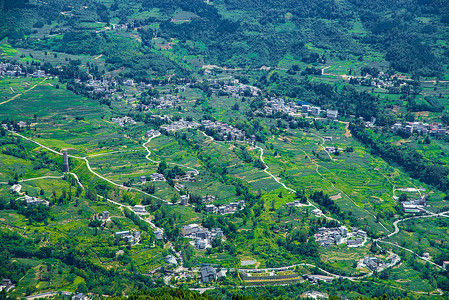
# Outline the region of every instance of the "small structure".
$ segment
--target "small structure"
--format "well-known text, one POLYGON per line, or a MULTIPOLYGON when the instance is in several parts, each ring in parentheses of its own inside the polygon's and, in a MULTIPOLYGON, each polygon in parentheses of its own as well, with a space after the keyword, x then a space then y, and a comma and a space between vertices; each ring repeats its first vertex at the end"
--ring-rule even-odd
POLYGON ((2 288, 0 288, 0 292, 3 289, 7 291, 8 291, 9 288, 13 285, 11 280, 9 279, 2 279, 2 288))
POLYGON ((69 166, 68 155, 67 151, 64 151, 63 154, 63 171, 64 173, 69 172, 69 166))
POLYGON ((213 267, 209 266, 203 266, 201 269, 201 280, 204 284, 205 283, 212 281, 215 281, 217 278, 217 273, 215 269, 213 267))
POLYGON ((369 269, 372 271, 378 270, 377 269, 379 265, 377 257, 370 257, 366 256, 363 261, 364 265, 369 269))
POLYGON ((449 261, 444 261, 442 267, 444 270, 449 270, 448 268, 449 266, 449 261))
POLYGON ((337 119, 338 117, 338 111, 336 110, 329 110, 328 108, 327 113, 327 118, 333 120, 337 119))
POLYGON ((364 241, 363 239, 358 237, 359 238, 352 239, 347 241, 347 246, 351 248, 352 247, 359 247, 363 246, 364 241))
POLYGON ((220 279, 226 277, 227 273, 227 270, 226 269, 222 269, 218 272, 217 273, 217 279, 220 279))
POLYGON ((167 255, 164 260, 165 260, 166 263, 173 265, 177 265, 177 261, 175 257, 172 255, 167 255))
POLYGON ((205 207, 206 212, 209 213, 216 213, 218 212, 218 208, 215 205, 211 204, 207 204, 205 207))
POLYGON ((313 275, 305 274, 304 277, 305 278, 311 283, 313 284, 317 284, 320 281, 331 284, 334 278, 335 277, 320 275, 313 275))
POLYGON ((121 238, 125 236, 130 234, 130 233, 129 229, 128 231, 123 231, 117 232, 115 233, 116 237, 121 238))
POLYGON ((321 111, 320 107, 310 107, 310 113, 315 116, 318 116, 319 115, 321 111))
POLYGON ((45 200, 41 199, 37 197, 24 196, 27 204, 27 208, 28 207, 35 205, 37 205, 36 206, 41 204, 47 206, 49 206, 49 202, 45 200))
POLYGON ((164 181, 166 180, 163 174, 159 173, 154 173, 150 175, 151 180, 154 181, 164 181))
POLYGON ((135 205, 133 208, 133 210, 134 212, 139 214, 146 213, 146 210, 144 206, 139 205, 135 205))
POLYGON ((9 192, 10 190, 10 193, 15 193, 15 192, 19 193, 22 187, 20 184, 15 184, 10 188, 9 192))
POLYGON ((154 233, 156 239, 158 240, 162 240, 163 238, 163 230, 159 228, 155 229, 153 233, 154 233))
POLYGON ((107 211, 103 211, 102 214, 102 219, 105 220, 109 219, 110 215, 109 217, 109 212, 107 211))
POLYGON ((183 236, 187 236, 197 232, 201 229, 200 228, 198 224, 190 224, 182 227, 182 234, 183 236))
POLYGON ((202 202, 205 203, 213 202, 213 201, 217 200, 217 198, 211 195, 207 195, 203 197, 202 198, 202 202))
POLYGON ((188 204, 189 196, 187 195, 181 195, 180 198, 180 205, 187 206, 188 204))

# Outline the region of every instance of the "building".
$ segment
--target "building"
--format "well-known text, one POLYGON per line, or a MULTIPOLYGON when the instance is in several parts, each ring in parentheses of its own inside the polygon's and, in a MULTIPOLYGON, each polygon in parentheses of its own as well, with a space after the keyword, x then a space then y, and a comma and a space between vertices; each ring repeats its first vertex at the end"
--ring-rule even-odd
POLYGON ((135 205, 133 208, 133 211, 136 213, 146 213, 146 210, 144 206, 139 205, 135 205))
POLYGON ((8 290, 9 287, 12 286, 12 281, 9 279, 2 279, 2 285, 6 291, 7 290, 8 290))
POLYGON ((45 200, 35 197, 25 196, 26 204, 27 202, 27 207, 28 207, 36 205, 42 205, 49 206, 49 202, 45 200))
POLYGON ((307 104, 303 104, 301 107, 302 114, 303 113, 308 113, 310 109, 310 106, 307 104))
POLYGON ((221 228, 212 228, 211 233, 212 238, 215 239, 221 238, 225 235, 224 234, 221 228))
POLYGON ((204 284, 205 283, 212 281, 215 281, 217 278, 217 273, 215 269, 213 267, 209 266, 203 266, 201 269, 201 280, 204 284))
POLYGON ((189 196, 187 195, 181 195, 180 198, 180 205, 187 206, 188 204, 189 196))
POLYGON ((175 257, 172 255, 167 255, 164 260, 165 260, 166 263, 173 265, 177 265, 177 261, 175 257))
POLYGON ((396 123, 392 126, 391 130, 394 131, 394 132, 399 130, 402 129, 402 123, 396 123))
POLYGON ((327 118, 334 120, 338 118, 338 111, 336 110, 329 110, 328 108, 327 113, 327 118))
POLYGON ((130 231, 119 231, 121 232, 116 232, 115 235, 117 238, 122 238, 129 235, 130 233, 130 231))
POLYGON ((105 220, 109 219, 109 212, 107 211, 103 211, 102 214, 102 219, 105 220))
POLYGON ((217 198, 211 195, 207 195, 203 197, 202 198, 202 202, 205 203, 213 202, 213 201, 217 200, 217 198))
POLYGON ((79 294, 74 294, 76 295, 72 296, 72 300, 88 300, 89 298, 85 295, 82 293, 77 293, 79 294))
POLYGON ((449 261, 444 261, 442 267, 444 270, 449 270, 449 267, 448 269, 449 265, 449 261))
POLYGON ((163 174, 159 173, 154 173, 150 175, 151 180, 154 181, 164 181, 166 180, 163 174))
POLYGON ((348 230, 346 226, 343 226, 339 227, 340 232, 343 237, 347 237, 348 233, 348 230))
POLYGON ((159 228, 158 228, 154 230, 154 234, 156 239, 158 240, 162 240, 163 238, 163 230, 159 228))
POLYGON ((146 176, 140 176, 139 179, 141 182, 141 183, 145 183, 147 179, 146 176))
POLYGON ((363 239, 359 237, 351 240, 349 240, 347 242, 347 246, 350 247, 358 247, 363 246, 363 239))
POLYGON ((195 233, 201 230, 198 224, 190 224, 182 227, 182 234, 183 236, 187 236, 195 233))
POLYGON ((202 239, 199 237, 195 237, 193 243, 196 249, 203 250, 207 248, 208 244, 208 240, 204 239, 202 239))
POLYGON ((218 212, 218 208, 215 205, 211 204, 207 204, 205 207, 206 212, 209 213, 216 213, 218 212))
POLYGON ((211 232, 210 234, 209 230, 205 229, 206 230, 201 230, 196 232, 195 235, 196 238, 200 238, 201 240, 205 240, 209 241, 211 237, 211 232))
POLYGON ((320 281, 331 284, 334 278, 334 277, 327 276, 321 275, 314 275, 304 274, 304 278, 308 280, 309 280, 310 283, 315 284, 316 284, 320 281))
POLYGON ((65 150, 63 153, 63 172, 69 172, 69 167, 68 154, 65 150))
POLYGON ((320 113, 321 112, 320 107, 310 107, 310 113, 315 116, 318 116, 320 113))
POLYGON ((379 266, 378 262, 378 258, 374 257, 371 257, 365 256, 363 262, 367 268, 373 271, 377 270, 378 266, 379 266))
POLYGON ((10 190, 10 193, 20 193, 20 191, 22 187, 20 184, 15 184, 10 188, 9 192, 10 190))

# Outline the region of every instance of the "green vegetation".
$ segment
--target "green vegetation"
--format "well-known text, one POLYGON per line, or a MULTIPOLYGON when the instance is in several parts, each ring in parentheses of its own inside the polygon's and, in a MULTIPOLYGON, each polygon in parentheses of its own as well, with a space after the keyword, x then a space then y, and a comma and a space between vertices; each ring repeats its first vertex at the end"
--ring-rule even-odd
POLYGON ((439 299, 447 297, 449 281, 443 262, 448 261, 449 139, 448 25, 449 15, 447 1, 436 2, 333 0, 320 1, 236 0, 199 1, 113 0, 63 1, 3 1, 0 5, 0 171, 0 272, 17 286, 7 293, 11 300, 47 291, 65 291, 141 299, 178 298, 216 299, 295 298, 313 289, 328 294, 330 299, 369 297, 386 298, 439 299), (218 235, 203 244, 196 238, 182 236, 183 226, 195 223, 218 235), (200 267, 211 264, 221 276, 210 282, 201 281, 200 267), (393 261, 373 271, 363 261, 366 256, 393 261), (333 283, 309 284, 306 275, 333 276, 333 283), (321 112, 302 115, 303 104, 321 107, 321 112), (202 296, 187 289, 217 287, 202 296), (69 154, 69 172, 63 172, 63 151, 69 154), (348 247, 347 240, 363 240, 357 247, 348 247), (325 230, 334 230, 331 238, 319 236, 325 230), (326 110, 338 110, 338 118, 328 116, 326 110), (351 229, 349 237, 344 236, 341 225, 351 229), (169 285, 183 289, 154 289, 169 285))

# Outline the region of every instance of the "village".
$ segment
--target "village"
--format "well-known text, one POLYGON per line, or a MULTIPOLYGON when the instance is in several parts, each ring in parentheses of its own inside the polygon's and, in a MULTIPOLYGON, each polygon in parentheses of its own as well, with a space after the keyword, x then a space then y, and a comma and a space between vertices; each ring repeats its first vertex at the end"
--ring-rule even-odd
POLYGON ((323 227, 319 228, 317 233, 313 235, 315 240, 320 246, 327 247, 333 244, 337 245, 342 244, 346 244, 349 248, 356 247, 360 247, 364 246, 367 241, 367 234, 366 232, 355 227, 351 227, 350 232, 346 226, 339 226, 341 227, 329 228, 323 227))

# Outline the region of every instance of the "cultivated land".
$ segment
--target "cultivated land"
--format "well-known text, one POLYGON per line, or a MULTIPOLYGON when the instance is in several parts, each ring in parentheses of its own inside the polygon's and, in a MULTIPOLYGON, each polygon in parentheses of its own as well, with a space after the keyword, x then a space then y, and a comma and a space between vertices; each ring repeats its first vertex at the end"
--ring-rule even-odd
POLYGON ((298 298, 303 292, 314 290, 344 298, 369 297, 409 297, 413 299, 445 299, 449 290, 449 278, 444 262, 449 260, 449 155, 449 93, 447 12, 431 3, 408 3, 346 0, 328 3, 264 1, 168 1, 88 1, 84 4, 62 1, 50 6, 47 2, 7 3, 0 18, 0 78, 0 274, 14 282, 7 295, 19 298, 43 293, 78 292, 112 296, 129 295, 137 290, 166 286, 193 289, 230 300, 233 293, 250 296, 298 298), (210 265, 218 277, 208 281, 201 272, 210 265), (201 234, 183 234, 190 224, 201 225, 201 234), (69 172, 64 172, 63 152, 68 152, 69 172), (301 105, 320 106, 319 113, 301 105), (327 110, 338 110, 338 117, 327 115, 327 110))
MULTIPOLYGON (((397 188, 419 186, 432 194, 429 210, 446 207, 438 192, 431 187, 412 180, 399 169, 372 155, 347 133, 344 123, 322 120, 321 129, 287 129, 269 136, 265 143, 218 141, 198 129, 181 130, 175 134, 161 135, 150 138, 144 136, 149 127, 142 122, 122 128, 109 121, 113 116, 127 109, 122 101, 113 102, 111 108, 99 105, 96 101, 74 95, 62 85, 56 90, 57 80, 40 80, 34 90, 20 92, 19 87, 28 85, 26 79, 14 79, 14 85, 21 95, 2 105, 9 110, 5 116, 32 124, 18 133, 7 133, 4 141, 22 136, 20 144, 24 146, 27 156, 2 154, 1 175, 5 183, 16 175, 23 191, 32 196, 40 196, 57 202, 51 207, 51 218, 44 223, 32 222, 10 210, 1 210, 0 219, 6 230, 15 231, 22 235, 39 237, 41 245, 51 245, 60 239, 75 239, 93 264, 123 272, 137 272, 148 274, 159 267, 166 265, 163 258, 174 244, 155 243, 151 230, 143 232, 139 245, 127 247, 114 239, 114 232, 122 230, 139 230, 139 225, 123 215, 128 205, 147 204, 152 197, 165 201, 159 209, 147 208, 152 214, 140 217, 164 226, 167 212, 171 215, 170 224, 176 227, 192 223, 200 223, 211 216, 198 207, 185 207, 169 204, 180 193, 166 182, 155 182, 153 195, 142 191, 148 184, 140 184, 139 177, 156 173, 161 161, 177 165, 185 171, 194 169, 199 172, 195 182, 183 182, 187 192, 201 196, 212 195, 218 198, 213 203, 217 205, 227 204, 240 198, 236 193, 236 180, 251 190, 261 194, 262 206, 254 206, 249 217, 240 213, 225 218, 237 227, 236 235, 217 250, 192 250, 185 240, 179 240, 173 249, 180 249, 185 264, 212 263, 225 268, 238 268, 241 261, 254 260, 255 264, 246 268, 258 268, 290 266, 306 262, 314 265, 316 261, 293 255, 275 242, 296 231, 311 231, 319 219, 311 212, 316 204, 286 210, 285 203, 295 201, 295 190, 309 195, 318 188, 329 195, 350 221, 369 231, 370 235, 381 237, 393 233, 397 202, 392 197, 402 192, 397 188), (81 184, 62 179, 61 156, 54 154, 66 150, 71 156, 71 172, 77 175, 81 184), (88 227, 92 215, 109 210, 111 220, 104 228, 88 227), (48 167, 38 166, 35 157, 44 153, 59 163, 48 167), (103 198, 87 199, 87 188, 95 186, 98 194, 116 202, 108 202, 103 198), (241 155, 248 152, 251 161, 262 159, 268 168, 266 172, 241 155), (40 109, 32 103, 45 96, 46 109, 40 109), (326 147, 342 148, 340 155, 327 153, 326 147), (68 201, 61 193, 71 195, 68 201)), ((438 245, 444 245, 447 226, 445 219, 430 218, 407 221, 399 224, 400 231, 384 241, 396 243, 420 256, 427 251, 432 258, 442 254, 438 245)), ((48 271, 48 260, 30 260, 31 264, 14 291, 15 295, 30 294, 29 286, 34 285, 38 291, 63 289, 74 291, 84 279, 64 270, 70 267, 63 263, 48 271), (47 274, 45 279, 39 272, 47 274)), ((349 248, 345 245, 335 245, 328 248, 319 247, 320 267, 329 272, 346 276, 362 276, 370 270, 354 268, 357 261, 376 252, 371 241, 361 248, 349 248)), ((413 292, 432 292, 436 289, 429 283, 415 284, 412 279, 404 281, 396 275, 405 272, 413 277, 414 272, 408 260, 402 264, 403 271, 389 270, 387 284, 413 292)), ((244 117, 239 111, 223 108, 225 99, 212 97, 207 103, 207 107, 218 120, 229 121, 244 117)), ((161 114, 198 117, 203 109, 187 98, 179 104, 180 110, 161 110, 161 114)), ((196 282, 174 277, 170 281, 176 285, 198 286, 196 282)), ((390 244, 377 244, 400 255, 411 255, 390 244)), ((276 120, 260 118, 254 119, 268 127, 276 120)), ((199 90, 189 89, 182 93, 189 95, 202 94, 199 90)), ((221 284, 238 283, 238 278, 231 277, 221 284)), ((299 275, 314 273, 314 270, 296 270, 299 275)), ((236 99, 241 108, 249 108, 246 103, 236 99)), ((340 219, 336 216, 323 211, 331 219, 340 219)), ((8 185, 3 185, 3 192, 7 194, 8 185)), ((10 147, 7 141, 3 149, 10 147)), ((417 193, 409 192, 409 198, 417 193)))

